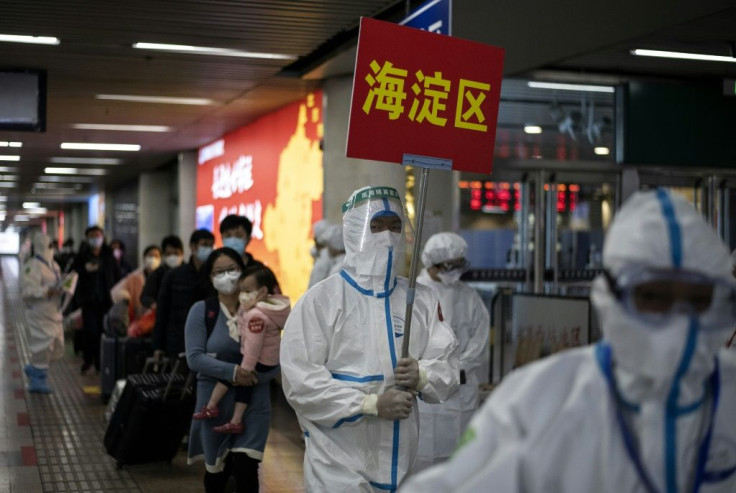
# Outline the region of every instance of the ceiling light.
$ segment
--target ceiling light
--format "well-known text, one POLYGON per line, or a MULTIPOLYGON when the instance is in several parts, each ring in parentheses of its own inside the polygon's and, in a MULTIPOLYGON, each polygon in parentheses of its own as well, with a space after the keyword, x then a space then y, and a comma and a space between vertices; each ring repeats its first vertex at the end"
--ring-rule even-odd
POLYGON ((634 49, 630 51, 630 53, 637 56, 643 56, 665 58, 707 61, 723 62, 736 63, 736 58, 730 56, 710 55, 693 53, 677 52, 642 49, 634 49))
POLYGON ((23 202, 22 205, 23 208, 26 209, 32 208, 36 208, 40 207, 40 203, 38 202, 23 202))
POLYGON ((15 221, 20 222, 25 222, 30 220, 30 216, 26 215, 15 215, 14 218, 15 221))
POLYGON ((133 48, 182 53, 227 56, 264 59, 285 60, 294 60, 298 57, 291 55, 274 53, 254 52, 225 48, 206 47, 185 45, 166 44, 139 42, 132 44, 133 48))
POLYGON ((17 172, 19 168, 15 167, 8 167, 0 166, 0 172, 17 172))
POLYGON ((5 195, 0 195, 0 201, 7 201, 8 199, 9 198, 5 195))
POLYGON ((21 142, 5 141, 0 141, 0 147, 12 147, 17 148, 22 147, 22 143, 21 142))
POLYGON ((542 133, 542 129, 540 126, 532 125, 525 125, 524 128, 524 132, 528 134, 540 134, 542 133))
POLYGON ((0 155, 0 161, 20 161, 20 156, 18 155, 0 155))
POLYGON ((60 41, 57 37, 36 36, 20 35, 16 35, 0 34, 0 41, 5 42, 27 43, 34 44, 56 45, 60 45, 60 41))
POLYGON ((16 181, 20 178, 19 177, 18 175, 0 175, 0 181, 16 181))
POLYGON ((15 188, 16 186, 16 182, 4 182, 0 181, 0 188, 15 188))
POLYGON ((41 188, 34 187, 31 189, 31 193, 36 194, 43 194, 43 198, 47 199, 52 196, 63 195, 75 195, 81 193, 76 188, 71 188, 45 189, 41 188))
POLYGON ((97 150, 120 151, 139 151, 141 147, 140 145, 126 144, 112 144, 78 143, 68 143, 61 143, 61 149, 88 150, 97 150))
POLYGON ((212 99, 199 98, 164 97, 154 96, 121 95, 103 94, 98 94, 94 98, 105 100, 115 100, 133 102, 171 104, 194 105, 210 105, 215 103, 212 99))
POLYGON ((103 165, 115 165, 120 164, 123 160, 116 158, 93 158, 71 157, 52 157, 50 160, 51 163, 62 164, 80 164, 103 165))
POLYGON ((80 124, 76 124, 72 125, 73 128, 83 130, 99 130, 122 131, 151 132, 167 132, 171 131, 171 127, 166 126, 144 125, 125 125, 103 124, 91 124, 84 123, 80 124))
POLYGON ((546 82, 528 81, 528 87, 532 88, 543 89, 568 90, 573 91, 594 92, 611 93, 615 93, 615 88, 611 86, 588 85, 578 84, 554 83, 546 82))
POLYGON ((65 183, 92 183, 95 179, 90 177, 70 176, 51 176, 45 175, 38 178, 40 182, 65 183))
POLYGON ((46 167, 43 173, 50 174, 55 174, 74 175, 78 174, 83 175, 104 175, 108 172, 103 169, 91 169, 69 168, 50 167, 46 167))
POLYGON ((82 190, 82 185, 78 183, 57 183, 39 182, 33 184, 34 189, 35 188, 47 190, 59 190, 63 189, 76 190, 82 190))
POLYGON ((47 208, 39 207, 37 208, 30 208, 25 211, 26 212, 33 215, 46 214, 47 212, 47 208))
POLYGON ((597 155, 605 156, 610 154, 610 149, 607 147, 595 147, 593 152, 597 155))

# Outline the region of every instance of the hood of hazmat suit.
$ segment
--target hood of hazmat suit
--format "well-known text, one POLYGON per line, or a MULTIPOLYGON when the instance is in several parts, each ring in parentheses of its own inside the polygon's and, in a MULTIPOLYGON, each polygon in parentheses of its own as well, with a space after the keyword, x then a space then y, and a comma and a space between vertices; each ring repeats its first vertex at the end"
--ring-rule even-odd
POLYGON ((413 477, 402 491, 477 491, 491 484, 500 491, 618 492, 623 491, 669 492, 701 491, 723 493, 736 490, 736 428, 732 425, 736 406, 736 357, 723 346, 734 325, 734 288, 729 253, 711 226, 684 198, 663 189, 636 193, 622 206, 608 232, 603 251, 604 274, 595 279, 590 296, 605 338, 594 346, 568 350, 523 367, 509 374, 471 421, 458 449, 450 461, 413 477))
MULTIPOLYGON (((343 270, 312 287, 295 305, 283 331, 280 358, 285 396, 296 413, 306 438, 304 469, 306 492, 368 491, 394 491, 412 466, 417 452, 418 418, 416 402, 408 418, 392 421, 379 417, 376 404, 379 396, 395 385, 394 369, 399 359, 404 338, 408 285, 407 279, 396 276, 396 256, 401 250, 409 226, 397 190, 387 187, 371 187, 354 192, 344 207, 343 236, 346 252, 343 270)), ((425 286, 417 285, 413 304, 409 354, 418 361, 420 376, 418 397, 428 402, 443 402, 458 389, 459 381, 455 337, 442 318, 436 296, 425 286)))
POLYGON ((403 254, 407 239, 413 240, 413 229, 404 211, 402 203, 397 191, 389 187, 365 187, 355 191, 343 206, 343 237, 346 253, 343 269, 351 279, 363 288, 377 292, 387 292, 395 286, 397 269, 403 262, 403 254))

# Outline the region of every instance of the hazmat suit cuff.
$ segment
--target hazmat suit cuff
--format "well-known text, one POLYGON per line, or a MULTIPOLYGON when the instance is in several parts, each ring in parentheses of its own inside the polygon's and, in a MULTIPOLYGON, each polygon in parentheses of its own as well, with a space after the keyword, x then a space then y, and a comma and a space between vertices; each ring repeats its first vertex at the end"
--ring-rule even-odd
POLYGON ((374 416, 378 415, 377 404, 378 394, 369 394, 364 398, 362 406, 362 411, 364 415, 372 415, 374 416))
POLYGON ((427 385, 428 381, 428 377, 426 371, 420 368, 419 371, 419 381, 417 385, 417 390, 420 391, 427 385))

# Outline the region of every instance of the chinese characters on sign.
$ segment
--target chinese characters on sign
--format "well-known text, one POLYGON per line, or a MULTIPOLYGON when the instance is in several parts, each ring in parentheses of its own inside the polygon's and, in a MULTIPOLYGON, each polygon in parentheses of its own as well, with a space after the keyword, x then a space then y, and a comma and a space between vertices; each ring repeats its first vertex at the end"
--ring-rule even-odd
MULTIPOLYGON (((488 128, 481 106, 485 100, 491 84, 460 78, 455 87, 450 80, 444 79, 441 72, 436 71, 433 76, 426 76, 421 69, 414 74, 415 81, 411 86, 412 96, 410 109, 407 116, 413 122, 421 123, 426 120, 429 124, 444 127, 448 121, 446 100, 456 92, 457 103, 453 120, 455 127, 475 131, 486 132, 488 128)), ((407 94, 404 88, 409 71, 394 67, 390 61, 385 61, 382 66, 374 59, 370 65, 373 74, 366 75, 365 80, 371 88, 361 109, 368 115, 373 109, 386 112, 389 119, 396 120, 404 113, 407 94)))
POLYGON ((452 162, 452 169, 490 174, 491 169, 502 74, 503 49, 371 19, 362 18, 353 90, 347 148, 347 157, 402 163, 405 155, 422 156, 452 162))

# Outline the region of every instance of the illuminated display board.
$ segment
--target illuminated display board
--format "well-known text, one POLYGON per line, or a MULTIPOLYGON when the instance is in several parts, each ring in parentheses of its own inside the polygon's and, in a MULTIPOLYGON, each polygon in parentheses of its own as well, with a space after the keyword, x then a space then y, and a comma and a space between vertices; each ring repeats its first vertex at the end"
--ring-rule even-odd
MULTIPOLYGON (((468 213, 503 214, 520 210, 521 204, 520 183, 483 181, 459 181, 461 212, 468 213)), ((556 207, 558 212, 571 212, 575 210, 578 201, 579 185, 574 184, 566 185, 561 183, 557 187, 557 203, 556 207)), ((545 185, 545 191, 549 191, 549 185, 545 185)))
POLYGON ((247 216, 253 223, 252 239, 247 249, 255 258, 265 263, 275 272, 284 293, 294 301, 306 290, 313 262, 309 252, 312 224, 322 218, 323 173, 320 143, 323 134, 322 113, 322 92, 316 92, 299 101, 270 114, 199 149, 197 173, 196 227, 210 229, 216 236, 216 245, 222 245, 218 224, 228 213, 247 216))

